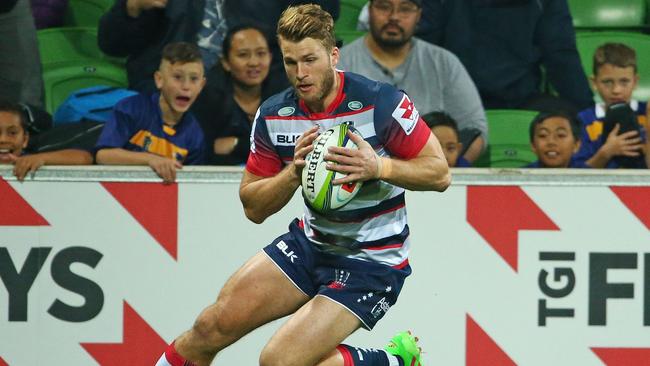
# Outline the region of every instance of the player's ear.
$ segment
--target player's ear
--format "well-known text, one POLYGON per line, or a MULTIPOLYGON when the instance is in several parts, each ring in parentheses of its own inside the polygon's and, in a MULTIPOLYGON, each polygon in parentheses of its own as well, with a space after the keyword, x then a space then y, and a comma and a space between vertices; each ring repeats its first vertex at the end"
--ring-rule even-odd
POLYGON ((339 48, 337 47, 333 47, 330 56, 331 64, 335 69, 339 61, 340 55, 339 48))

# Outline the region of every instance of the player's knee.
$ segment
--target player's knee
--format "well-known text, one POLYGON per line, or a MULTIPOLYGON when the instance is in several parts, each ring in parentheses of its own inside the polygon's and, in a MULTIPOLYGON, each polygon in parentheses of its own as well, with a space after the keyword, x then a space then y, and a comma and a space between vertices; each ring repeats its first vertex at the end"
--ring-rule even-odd
POLYGON ((227 316, 218 312, 203 312, 197 319, 192 327, 192 331, 197 342, 203 345, 207 349, 213 351, 218 351, 238 338, 238 334, 235 323, 227 316))

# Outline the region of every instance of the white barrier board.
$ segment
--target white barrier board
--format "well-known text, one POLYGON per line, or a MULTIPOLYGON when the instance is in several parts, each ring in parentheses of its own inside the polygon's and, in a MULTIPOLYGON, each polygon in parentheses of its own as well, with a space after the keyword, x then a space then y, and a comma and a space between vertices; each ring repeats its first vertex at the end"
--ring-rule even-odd
MULTIPOLYGON (((398 302, 371 333, 360 329, 346 343, 369 347, 382 347, 396 331, 413 328, 425 350, 424 365, 647 365, 650 358, 650 187, 454 186, 444 193, 407 192, 407 206, 412 236, 411 263, 414 273, 408 280, 398 302)), ((214 301, 222 284, 243 262, 284 231, 292 218, 301 213, 299 197, 261 226, 245 220, 238 196, 238 184, 184 183, 165 187, 158 183, 22 182, 0 180, 0 365, 153 365, 169 341, 189 327, 202 308, 214 301)), ((279 320, 254 332, 220 354, 214 364, 233 365, 254 365, 267 339, 284 320, 279 320)))

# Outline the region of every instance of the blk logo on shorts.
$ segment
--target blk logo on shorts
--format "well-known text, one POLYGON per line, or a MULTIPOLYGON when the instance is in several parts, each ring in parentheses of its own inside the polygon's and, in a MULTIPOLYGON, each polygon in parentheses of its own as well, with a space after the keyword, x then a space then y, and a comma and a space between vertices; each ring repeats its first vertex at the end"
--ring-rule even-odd
POLYGON ((285 256, 289 257, 292 263, 294 263, 294 259, 298 259, 298 257, 294 252, 293 250, 289 251, 287 250, 289 249, 287 244, 282 240, 276 244, 276 246, 285 256))

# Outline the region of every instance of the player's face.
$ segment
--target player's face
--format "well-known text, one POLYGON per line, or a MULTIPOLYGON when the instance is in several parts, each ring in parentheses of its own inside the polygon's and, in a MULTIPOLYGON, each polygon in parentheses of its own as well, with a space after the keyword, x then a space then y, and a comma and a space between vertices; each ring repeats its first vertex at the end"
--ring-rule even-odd
POLYGON ((535 128, 532 145, 533 150, 539 158, 540 162, 544 167, 555 168, 565 168, 569 166, 572 155, 577 152, 581 143, 575 139, 571 131, 570 123, 566 118, 560 117, 551 117, 538 124, 535 128))
POLYGON ((11 155, 18 157, 22 154, 22 150, 27 146, 28 140, 28 136, 22 126, 19 116, 12 112, 0 111, 0 164, 7 164, 12 162, 11 155))
POLYGON ((158 71, 155 74, 156 87, 161 91, 161 105, 163 109, 163 113, 170 112, 175 115, 181 114, 187 111, 196 99, 205 84, 204 71, 202 63, 198 62, 193 62, 183 63, 177 62, 173 64, 166 60, 163 60, 158 71))
POLYGON ((222 60, 222 64, 225 70, 231 73, 233 80, 239 84, 248 87, 252 87, 261 85, 268 75, 271 61, 271 56, 267 42, 263 35, 257 29, 244 29, 234 34, 231 41, 231 47, 227 56, 222 60))
POLYGON ((369 19, 370 31, 373 38, 380 46, 388 48, 395 48, 400 47, 409 42, 413 35, 417 24, 421 15, 421 9, 413 2, 406 0, 373 0, 369 7, 369 19))
POLYGON ((444 154, 450 168, 456 166, 457 161, 460 153, 462 149, 462 144, 458 141, 458 137, 455 131, 451 127, 445 126, 436 126, 431 129, 432 132, 436 137, 439 141, 443 149, 444 154))
POLYGON ((632 97, 632 94, 638 83, 638 76, 635 72, 632 66, 622 68, 611 64, 605 64, 598 69, 598 73, 592 79, 592 84, 603 100, 606 106, 620 102, 629 103, 632 97))
POLYGON ((334 98, 336 94, 336 75, 335 66, 338 62, 339 54, 338 48, 334 47, 330 53, 318 39, 306 38, 298 42, 293 42, 280 38, 280 45, 282 52, 285 69, 289 80, 299 97, 314 111, 322 111, 334 98))

